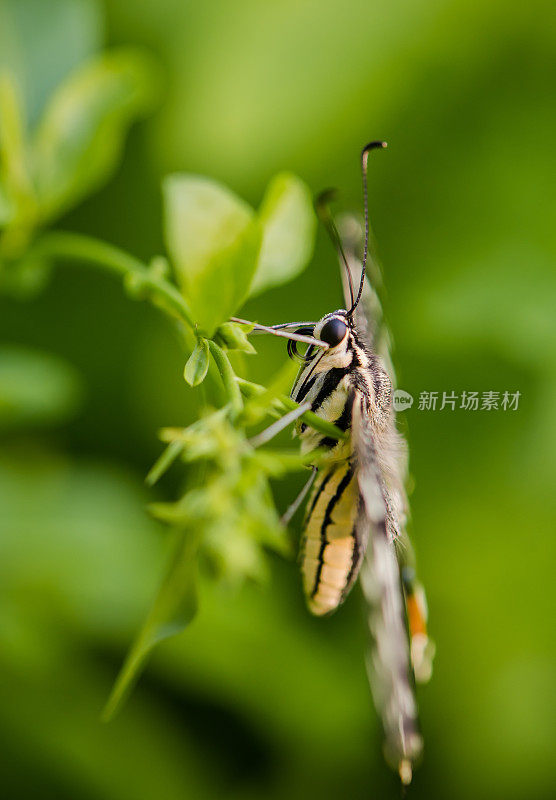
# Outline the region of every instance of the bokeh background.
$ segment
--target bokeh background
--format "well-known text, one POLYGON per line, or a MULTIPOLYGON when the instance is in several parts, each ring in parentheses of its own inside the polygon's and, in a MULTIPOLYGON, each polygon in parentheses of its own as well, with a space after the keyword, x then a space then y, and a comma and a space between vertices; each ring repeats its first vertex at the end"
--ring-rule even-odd
MULTIPOLYGON (((163 73, 160 101, 152 116, 133 127, 122 162, 112 181, 60 221, 60 226, 105 238, 146 259, 162 251, 160 179, 169 171, 188 170, 220 179, 256 206, 271 175, 284 168, 297 172, 315 190, 339 185, 345 207, 360 208, 358 152, 369 138, 387 138, 390 150, 373 158, 370 179, 371 217, 387 288, 384 306, 395 336, 399 384, 408 391, 521 391, 518 411, 407 411, 400 417, 411 447, 413 531, 437 652, 433 681, 419 692, 426 751, 408 798, 554 798, 555 682, 556 428, 556 228, 554 221, 556 31, 552 1, 356 0, 191 1, 177 0, 20 0, 1 11, 17 13, 17 45, 25 55, 33 109, 72 65, 73 54, 116 44, 142 45, 157 58, 163 73)), ((107 726, 98 719, 117 669, 153 595, 163 565, 167 535, 143 510, 148 499, 173 497, 172 477, 151 493, 142 478, 160 451, 157 429, 192 421, 196 408, 182 378, 183 356, 165 319, 146 304, 131 302, 111 278, 73 264, 57 269, 44 291, 28 301, 0 298, 0 334, 7 374, 26 365, 21 416, 3 415, 0 457, 0 759, 4 797, 139 800, 190 798, 399 798, 397 780, 383 764, 378 723, 369 697, 363 661, 365 634, 358 591, 332 619, 315 620, 305 612, 295 564, 273 556, 269 586, 247 585, 235 592, 205 583, 200 614, 187 633, 160 646, 126 708, 107 726)), ((315 318, 341 304, 335 255, 321 230, 313 263, 297 281, 250 302, 243 313, 267 322, 315 318)), ((253 380, 266 381, 287 357, 280 341, 264 341, 248 363, 253 380)), ((296 493, 293 478, 274 487, 280 508, 296 493)))

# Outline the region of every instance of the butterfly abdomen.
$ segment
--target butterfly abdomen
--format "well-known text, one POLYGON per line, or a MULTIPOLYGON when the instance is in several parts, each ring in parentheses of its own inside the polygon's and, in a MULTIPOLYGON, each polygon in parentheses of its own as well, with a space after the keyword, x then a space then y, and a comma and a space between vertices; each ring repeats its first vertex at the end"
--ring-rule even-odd
POLYGON ((328 451, 324 463, 319 466, 318 474, 308 506, 300 555, 304 590, 309 608, 314 613, 320 615, 331 612, 343 601, 357 577, 366 544, 355 531, 360 495, 357 479, 351 432, 353 403, 356 395, 363 396, 378 427, 389 412, 389 379, 386 387, 381 379, 385 374, 376 358, 359 343, 354 331, 350 331, 341 344, 325 355, 317 354, 301 369, 290 396, 297 402, 308 402, 313 412, 350 435, 344 441, 327 436, 300 422, 297 429, 305 454, 315 449, 328 451))
MULTIPOLYGON (((345 441, 327 437, 302 423, 297 428, 304 453, 316 449, 328 451, 325 464, 321 465, 308 503, 300 553, 303 587, 309 609, 314 614, 321 615, 331 612, 343 601, 357 576, 363 552, 354 532, 358 503, 358 494, 352 450, 351 435, 345 441)), ((336 359, 336 366, 311 375, 311 365, 301 372, 292 391, 292 397, 298 402, 310 402, 312 411, 350 434, 354 376, 353 347, 350 343, 342 357, 336 359)))
POLYGON ((300 556, 304 590, 309 608, 314 614, 321 615, 334 610, 344 599, 358 571, 361 555, 354 533, 358 499, 355 474, 352 463, 347 460, 331 464, 328 468, 320 470, 308 505, 300 556))

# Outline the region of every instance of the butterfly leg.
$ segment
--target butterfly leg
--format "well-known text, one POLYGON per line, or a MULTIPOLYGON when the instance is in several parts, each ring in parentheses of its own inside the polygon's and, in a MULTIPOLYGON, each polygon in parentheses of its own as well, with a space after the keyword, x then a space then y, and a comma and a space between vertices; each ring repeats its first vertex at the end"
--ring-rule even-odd
POLYGON ((318 471, 316 467, 313 466, 311 475, 303 487, 298 495, 281 517, 281 523, 285 526, 289 524, 289 523, 309 492, 315 480, 318 471))
POLYGON ((265 444, 277 435, 311 408, 310 403, 306 402, 286 414, 248 441, 255 448, 265 444))

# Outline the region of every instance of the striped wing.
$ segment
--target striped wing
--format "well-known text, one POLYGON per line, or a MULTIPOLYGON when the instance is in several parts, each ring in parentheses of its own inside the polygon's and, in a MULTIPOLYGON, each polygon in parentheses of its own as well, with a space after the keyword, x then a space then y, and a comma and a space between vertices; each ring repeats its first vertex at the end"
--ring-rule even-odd
MULTIPOLYGON (((405 442, 395 428, 395 412, 391 407, 389 424, 385 433, 380 437, 379 448, 379 466, 383 481, 387 488, 388 512, 388 524, 392 537, 396 540, 399 558, 413 565, 413 554, 406 530, 408 503, 405 488, 408 469, 408 454, 405 442)), ((392 338, 384 321, 380 300, 370 281, 366 278, 360 302, 354 313, 357 335, 369 351, 377 355, 390 380, 392 389, 396 386, 396 376, 391 357, 392 338)), ((346 243, 345 250, 354 285, 358 284, 361 271, 361 262, 356 253, 356 243, 353 233, 346 243)), ((367 271, 374 275, 373 281, 378 285, 381 281, 380 267, 369 255, 367 271)), ((350 298, 344 275, 344 290, 346 301, 350 298)), ((352 219, 352 231, 356 224, 352 219)))
POLYGON ((380 463, 381 455, 376 435, 373 431, 365 396, 357 393, 353 408, 352 430, 357 468, 357 477, 360 500, 355 530, 356 539, 363 544, 368 539, 366 554, 361 567, 360 579, 368 610, 368 622, 372 640, 368 661, 369 678, 376 706, 382 718, 385 735, 385 749, 388 760, 399 770, 403 781, 410 782, 411 766, 421 753, 422 747, 414 689, 403 591, 394 542, 388 520, 390 501, 385 487, 380 463))
MULTIPOLYGON (((392 408, 389 430, 380 443, 382 479, 387 488, 388 502, 388 526, 396 544, 396 553, 402 576, 410 630, 412 664, 416 680, 422 684, 430 679, 435 648, 427 634, 427 607, 424 589, 416 577, 414 551, 406 530, 408 511, 408 503, 405 488, 408 470, 408 456, 404 441, 395 428, 395 413, 392 408)), ((378 355, 391 380, 392 388, 396 387, 396 377, 391 357, 392 337, 383 317, 382 308, 378 293, 374 288, 383 285, 380 267, 369 252, 367 271, 370 281, 366 279, 360 303, 355 312, 355 318, 358 335, 370 350, 378 355)), ((362 239, 362 230, 356 219, 350 215, 345 215, 341 228, 343 235, 345 251, 354 286, 358 284, 361 272, 361 261, 358 255, 362 239)), ((342 269, 345 299, 347 304, 350 298, 348 283, 342 269)))
MULTIPOLYGON (((361 541, 370 538, 361 570, 361 584, 367 603, 372 645, 368 660, 368 672, 375 703, 382 717, 386 740, 385 747, 389 760, 399 769, 403 780, 411 778, 411 765, 419 757, 422 747, 414 688, 414 674, 421 680, 427 680, 431 674, 433 649, 426 632, 426 604, 422 588, 415 578, 413 551, 406 529, 408 507, 405 485, 407 473, 407 449, 396 429, 393 408, 387 425, 380 430, 372 427, 364 398, 358 398, 353 413, 352 433, 358 468, 359 487, 362 501, 356 526, 356 537, 361 541)), ((390 352, 392 340, 384 320, 379 296, 374 287, 382 284, 380 266, 369 256, 365 283, 360 303, 354 312, 358 337, 370 351, 378 355, 395 388, 395 375, 390 352)), ((357 287, 361 272, 361 261, 357 254, 362 240, 360 227, 354 217, 346 217, 342 228, 345 251, 353 283, 357 287)), ((343 272, 345 304, 350 303, 349 285, 343 272)))

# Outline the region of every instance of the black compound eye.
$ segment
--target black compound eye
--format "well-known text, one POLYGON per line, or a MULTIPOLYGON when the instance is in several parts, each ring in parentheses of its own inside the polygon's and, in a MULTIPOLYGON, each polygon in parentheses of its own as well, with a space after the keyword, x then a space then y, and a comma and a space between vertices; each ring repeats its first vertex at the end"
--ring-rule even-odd
POLYGON ((333 318, 325 323, 320 333, 320 339, 328 344, 332 347, 337 346, 344 338, 347 332, 347 324, 338 318, 333 318))

